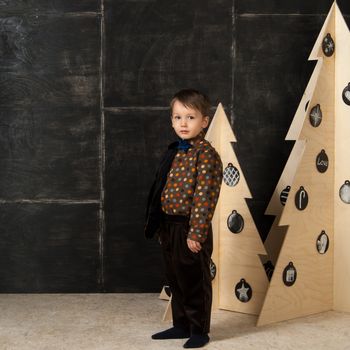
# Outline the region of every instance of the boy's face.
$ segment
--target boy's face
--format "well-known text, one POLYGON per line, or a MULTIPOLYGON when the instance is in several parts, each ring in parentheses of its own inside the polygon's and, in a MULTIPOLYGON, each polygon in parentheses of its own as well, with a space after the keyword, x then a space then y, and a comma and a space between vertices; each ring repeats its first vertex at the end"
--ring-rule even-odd
POLYGON ((176 100, 173 105, 171 120, 172 122, 172 126, 179 137, 183 139, 189 139, 197 136, 202 129, 207 127, 209 122, 209 116, 203 116, 199 110, 187 107, 180 102, 176 100))

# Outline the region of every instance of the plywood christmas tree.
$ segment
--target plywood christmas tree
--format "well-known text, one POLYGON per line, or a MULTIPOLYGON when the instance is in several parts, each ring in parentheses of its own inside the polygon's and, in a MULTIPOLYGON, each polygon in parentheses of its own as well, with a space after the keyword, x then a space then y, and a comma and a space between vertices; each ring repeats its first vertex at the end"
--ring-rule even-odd
POLYGON ((290 186, 293 181, 295 173, 305 148, 305 140, 298 140, 304 122, 312 95, 313 95, 317 80, 323 63, 319 60, 317 63, 312 75, 305 90, 286 137, 285 140, 290 141, 295 141, 294 146, 287 162, 277 185, 265 213, 267 215, 272 215, 276 216, 272 226, 264 244, 268 254, 268 258, 274 266, 275 264, 283 242, 287 227, 279 225, 280 218, 290 190, 290 186))
POLYGON ((349 159, 350 107, 350 85, 350 37, 348 29, 336 3, 334 3, 329 13, 310 56, 309 60, 318 60, 312 79, 311 97, 303 117, 298 114, 298 120, 289 132, 299 141, 304 142, 304 149, 300 159, 296 162, 289 194, 280 218, 279 225, 287 225, 288 229, 279 254, 275 268, 258 321, 260 325, 307 315, 333 309, 349 311, 350 279, 349 236, 347 232, 350 222, 350 187, 350 163, 349 159))
POLYGON ((300 102, 285 140, 290 141, 294 140, 296 141, 277 185, 265 213, 267 215, 272 215, 276 217, 264 244, 268 255, 268 259, 275 265, 283 242, 286 231, 286 226, 280 226, 279 224, 280 218, 292 184, 296 171, 305 148, 305 140, 298 140, 303 125, 309 104, 315 88, 322 64, 318 61, 300 102))
POLYGON ((213 268, 213 304, 213 308, 217 308, 254 314, 259 314, 267 286, 268 280, 259 255, 267 255, 246 202, 246 198, 252 198, 231 143, 237 142, 222 105, 219 104, 205 137, 219 153, 223 164, 224 175, 219 198, 212 221, 214 241, 214 247, 212 259, 217 269, 213 268))

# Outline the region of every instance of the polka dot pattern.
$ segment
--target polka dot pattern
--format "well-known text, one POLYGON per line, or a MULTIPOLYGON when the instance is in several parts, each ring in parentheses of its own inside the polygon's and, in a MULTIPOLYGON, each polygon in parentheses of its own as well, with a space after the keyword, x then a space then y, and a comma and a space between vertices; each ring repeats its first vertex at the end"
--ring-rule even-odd
POLYGON ((193 146, 187 152, 179 149, 174 159, 161 195, 162 210, 170 215, 185 215, 190 216, 188 238, 203 243, 206 239, 210 223, 212 219, 219 195, 223 176, 223 165, 219 155, 215 149, 208 141, 204 139, 204 132, 202 131, 193 139, 193 146))

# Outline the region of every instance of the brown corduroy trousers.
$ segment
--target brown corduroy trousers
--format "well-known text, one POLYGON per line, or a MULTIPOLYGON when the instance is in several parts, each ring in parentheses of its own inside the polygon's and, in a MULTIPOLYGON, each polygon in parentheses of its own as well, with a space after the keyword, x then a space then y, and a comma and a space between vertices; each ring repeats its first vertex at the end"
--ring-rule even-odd
POLYGON ((163 212, 160 230, 160 239, 165 267, 166 278, 171 290, 172 296, 172 300, 171 304, 173 319, 173 325, 190 331, 193 334, 204 334, 209 333, 210 329, 211 308, 212 300, 212 290, 210 270, 210 263, 213 246, 212 228, 210 223, 206 241, 202 245, 201 251, 197 253, 193 253, 187 246, 187 236, 189 229, 189 217, 180 215, 169 215, 163 212))

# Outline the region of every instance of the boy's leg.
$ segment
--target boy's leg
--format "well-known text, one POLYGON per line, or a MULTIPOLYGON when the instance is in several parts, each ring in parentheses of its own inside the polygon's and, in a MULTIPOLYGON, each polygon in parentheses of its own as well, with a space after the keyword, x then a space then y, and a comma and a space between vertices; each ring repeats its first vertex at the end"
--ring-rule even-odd
POLYGON ((207 239, 202 245, 202 250, 198 253, 194 253, 188 248, 187 243, 188 224, 182 226, 181 230, 178 234, 174 244, 173 264, 178 285, 181 291, 182 297, 181 301, 183 305, 185 313, 190 324, 191 334, 207 334, 210 330, 211 307, 212 301, 212 288, 210 270, 210 259, 213 248, 213 240, 211 223, 209 227, 207 239))
POLYGON ((174 327, 180 328, 190 332, 190 327, 185 311, 184 306, 182 302, 183 297, 182 292, 179 286, 177 278, 174 267, 173 248, 173 243, 174 237, 178 232, 178 227, 182 225, 176 224, 169 222, 163 222, 161 228, 161 232, 160 237, 161 241, 162 253, 165 266, 165 273, 168 284, 169 284, 172 295, 171 303, 173 323, 174 327))

